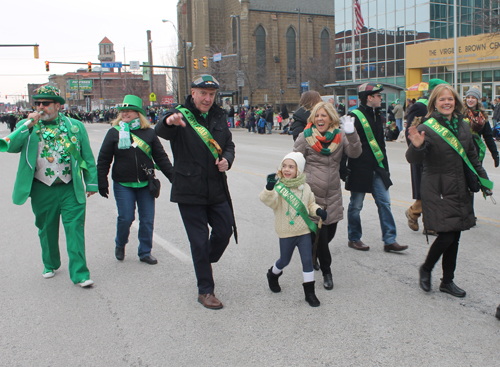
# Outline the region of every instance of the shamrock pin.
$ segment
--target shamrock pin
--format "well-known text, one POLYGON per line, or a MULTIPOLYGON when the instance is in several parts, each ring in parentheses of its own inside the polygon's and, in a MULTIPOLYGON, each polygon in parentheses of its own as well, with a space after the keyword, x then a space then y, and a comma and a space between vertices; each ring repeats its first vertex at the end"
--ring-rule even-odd
POLYGON ((51 178, 55 175, 55 173, 52 169, 48 168, 47 167, 45 174, 45 176, 47 176, 51 178))
POLYGON ((71 132, 71 133, 75 134, 79 132, 79 130, 78 126, 74 125, 73 125, 70 130, 71 132))

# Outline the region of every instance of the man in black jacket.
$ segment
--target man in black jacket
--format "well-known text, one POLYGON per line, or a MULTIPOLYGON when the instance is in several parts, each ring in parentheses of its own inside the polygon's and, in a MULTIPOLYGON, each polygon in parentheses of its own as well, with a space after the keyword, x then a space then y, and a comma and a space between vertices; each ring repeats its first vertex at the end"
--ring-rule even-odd
POLYGON ((220 309, 224 305, 214 296, 214 283, 211 264, 219 260, 226 248, 234 229, 236 238, 236 228, 227 184, 225 171, 231 168, 234 158, 234 145, 224 111, 214 103, 219 84, 216 79, 209 75, 201 75, 192 83, 191 95, 187 97, 185 103, 169 110, 155 128, 158 136, 170 141, 174 159, 174 178, 172 184, 171 201, 177 203, 190 243, 199 292, 198 301, 206 307, 212 309, 220 309), (211 234, 207 226, 212 228, 211 234))
POLYGON ((392 184, 390 176, 384 138, 384 128, 380 112, 382 100, 381 92, 383 88, 382 84, 364 83, 358 87, 358 94, 361 103, 358 109, 352 111, 349 115, 355 118, 355 126, 362 145, 362 154, 357 158, 348 158, 348 172, 345 188, 351 192, 351 196, 348 211, 348 246, 357 250, 365 251, 369 250, 369 246, 365 245, 361 240, 362 232, 360 214, 363 204, 365 193, 371 193, 378 208, 379 217, 382 230, 385 252, 406 250, 409 246, 401 246, 396 241, 396 225, 391 210, 390 203, 389 188, 392 184))

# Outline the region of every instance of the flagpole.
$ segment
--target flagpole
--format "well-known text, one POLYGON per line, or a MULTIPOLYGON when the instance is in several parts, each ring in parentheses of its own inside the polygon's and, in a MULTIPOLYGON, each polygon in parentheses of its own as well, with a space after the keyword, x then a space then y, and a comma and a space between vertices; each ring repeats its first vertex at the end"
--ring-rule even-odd
POLYGON ((352 60, 351 64, 352 78, 353 84, 356 80, 356 73, 355 48, 355 33, 356 21, 354 0, 352 2, 352 60))
POLYGON ((458 82, 457 58, 457 38, 458 34, 457 23, 457 0, 454 0, 454 5, 453 3, 454 9, 454 86, 455 90, 459 93, 458 82))

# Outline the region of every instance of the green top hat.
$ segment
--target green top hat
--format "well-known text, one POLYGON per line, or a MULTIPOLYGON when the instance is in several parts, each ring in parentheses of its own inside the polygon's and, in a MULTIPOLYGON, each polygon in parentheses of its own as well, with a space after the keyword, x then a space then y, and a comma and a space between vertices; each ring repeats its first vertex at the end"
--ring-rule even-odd
POLYGON ((116 108, 120 111, 125 110, 133 110, 138 112, 146 116, 146 112, 142 109, 142 99, 134 95, 127 95, 124 97, 123 104, 120 106, 116 108))
POLYGON ((53 100, 61 104, 65 104, 65 99, 61 97, 60 92, 60 90, 54 86, 48 85, 44 85, 35 90, 35 94, 31 97, 36 100, 39 99, 48 99, 53 100))
POLYGON ((441 79, 434 78, 436 79, 430 79, 429 81, 429 85, 428 90, 431 91, 437 86, 441 84, 448 84, 449 86, 449 83, 441 79))

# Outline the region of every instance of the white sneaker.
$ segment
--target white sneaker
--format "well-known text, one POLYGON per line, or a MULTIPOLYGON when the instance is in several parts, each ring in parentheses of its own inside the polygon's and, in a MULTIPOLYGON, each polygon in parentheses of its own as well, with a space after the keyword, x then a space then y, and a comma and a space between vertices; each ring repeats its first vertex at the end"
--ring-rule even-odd
POLYGON ((55 276, 55 271, 53 270, 45 270, 44 268, 44 273, 41 275, 46 279, 47 279, 51 278, 55 276))
POLYGON ((79 283, 78 283, 82 288, 86 288, 91 286, 95 283, 91 280, 89 279, 84 281, 83 281, 79 283))

